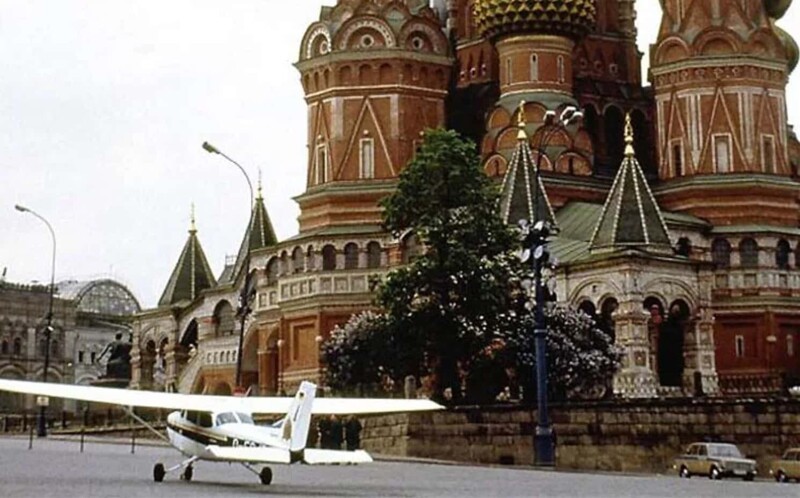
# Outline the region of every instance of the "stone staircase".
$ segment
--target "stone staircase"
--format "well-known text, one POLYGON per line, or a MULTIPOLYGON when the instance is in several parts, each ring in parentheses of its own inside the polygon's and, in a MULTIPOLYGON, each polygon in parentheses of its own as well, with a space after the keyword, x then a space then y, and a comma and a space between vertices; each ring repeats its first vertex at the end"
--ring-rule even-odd
POLYGON ((199 373, 203 363, 202 359, 203 355, 198 351, 193 358, 191 358, 178 377, 177 388, 180 393, 189 394, 199 373))

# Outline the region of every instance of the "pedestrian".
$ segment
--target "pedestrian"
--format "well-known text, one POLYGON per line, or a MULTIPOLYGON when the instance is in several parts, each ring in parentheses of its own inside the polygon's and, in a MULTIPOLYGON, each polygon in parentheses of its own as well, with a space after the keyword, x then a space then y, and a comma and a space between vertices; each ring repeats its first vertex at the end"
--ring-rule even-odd
POLYGON ((350 415, 344 427, 345 435, 346 449, 349 451, 354 451, 360 448, 360 433, 362 429, 362 425, 358 419, 354 415, 350 415))
POLYGON ((344 437, 343 431, 343 427, 342 423, 336 416, 332 414, 329 421, 330 427, 330 437, 331 449, 341 450, 344 437))
POLYGON ((327 418, 322 418, 318 421, 317 428, 318 426, 320 448, 324 449, 328 449, 332 448, 331 435, 332 437, 330 420, 327 418))

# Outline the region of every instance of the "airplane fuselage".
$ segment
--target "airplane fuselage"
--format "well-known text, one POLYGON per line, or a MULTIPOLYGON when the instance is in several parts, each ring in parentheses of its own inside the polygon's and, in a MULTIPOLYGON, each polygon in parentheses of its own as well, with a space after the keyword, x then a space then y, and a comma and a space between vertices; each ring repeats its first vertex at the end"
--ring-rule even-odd
POLYGON ((283 431, 281 427, 255 425, 251 416, 243 412, 221 412, 217 413, 182 411, 176 411, 169 414, 167 418, 167 434, 171 443, 183 453, 188 456, 195 456, 205 460, 220 460, 207 449, 210 445, 221 447, 264 447, 288 449, 288 441, 282 438, 283 431))

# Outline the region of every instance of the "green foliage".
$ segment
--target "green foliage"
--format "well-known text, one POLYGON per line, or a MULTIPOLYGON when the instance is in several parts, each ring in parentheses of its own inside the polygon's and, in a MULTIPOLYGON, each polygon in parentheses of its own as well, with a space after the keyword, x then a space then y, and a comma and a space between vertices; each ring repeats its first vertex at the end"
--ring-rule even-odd
MULTIPOLYGON (((391 272, 377 288, 376 303, 383 313, 364 313, 353 317, 345 326, 336 329, 323 347, 328 385, 338 390, 352 389, 356 385, 378 388, 393 384, 399 387, 407 374, 434 379, 431 395, 442 400, 448 390, 457 402, 465 388, 468 401, 490 402, 509 383, 530 384, 533 361, 531 335, 533 318, 520 303, 525 299, 517 285, 526 270, 512 253, 519 244, 515 233, 504 225, 497 211, 498 193, 482 170, 474 144, 461 139, 454 131, 429 130, 417 155, 402 172, 397 190, 383 202, 385 227, 398 237, 414 232, 426 251, 406 265, 391 272)), ((560 311, 551 317, 553 352, 549 360, 554 367, 551 384, 555 393, 565 396, 595 382, 605 382, 614 364, 606 343, 595 335, 596 330, 572 311, 560 311)))

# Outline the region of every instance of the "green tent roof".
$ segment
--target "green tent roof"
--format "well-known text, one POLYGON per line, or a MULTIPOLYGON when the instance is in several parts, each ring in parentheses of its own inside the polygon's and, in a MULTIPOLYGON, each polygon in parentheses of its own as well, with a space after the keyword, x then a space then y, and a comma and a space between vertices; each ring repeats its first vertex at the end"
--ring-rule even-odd
POLYGON ((203 290, 215 286, 216 282, 201 245, 197 236, 197 232, 193 219, 189 235, 176 265, 165 288, 159 301, 159 306, 168 306, 183 301, 193 301, 203 290))

